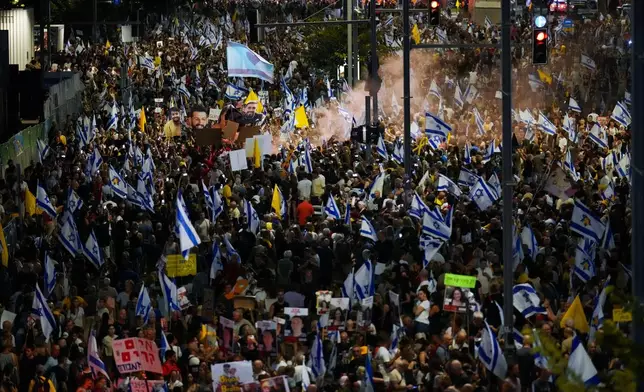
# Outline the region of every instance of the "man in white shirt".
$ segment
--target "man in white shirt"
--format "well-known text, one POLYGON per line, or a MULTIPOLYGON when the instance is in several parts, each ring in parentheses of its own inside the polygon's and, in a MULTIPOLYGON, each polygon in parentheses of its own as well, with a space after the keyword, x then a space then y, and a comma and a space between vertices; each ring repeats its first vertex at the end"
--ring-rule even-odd
POLYGON ((297 187, 299 200, 303 200, 305 199, 310 200, 312 188, 312 181, 308 178, 311 176, 307 174, 304 178, 299 181, 297 187))

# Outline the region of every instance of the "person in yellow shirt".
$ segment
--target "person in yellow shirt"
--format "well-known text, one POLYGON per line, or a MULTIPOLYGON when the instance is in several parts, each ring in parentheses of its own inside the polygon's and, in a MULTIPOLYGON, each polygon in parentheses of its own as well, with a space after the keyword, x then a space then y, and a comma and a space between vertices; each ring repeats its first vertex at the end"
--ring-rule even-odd
POLYGON ((230 199, 232 195, 232 185, 233 181, 229 178, 224 186, 222 191, 222 195, 226 201, 227 205, 230 201, 230 199))
POLYGON ((56 389, 52 381, 44 376, 45 370, 44 365, 38 365, 36 368, 36 376, 31 380, 29 385, 28 392, 42 392, 40 391, 56 392, 56 389))
POLYGON ((324 193, 326 184, 325 181, 325 177, 321 173, 319 169, 316 169, 316 173, 315 177, 312 182, 312 187, 311 194, 312 198, 316 203, 320 203, 320 198, 324 193))
POLYGON ((181 137, 181 131, 180 114, 178 108, 172 108, 170 113, 171 121, 169 121, 165 124, 163 129, 165 138, 181 137))

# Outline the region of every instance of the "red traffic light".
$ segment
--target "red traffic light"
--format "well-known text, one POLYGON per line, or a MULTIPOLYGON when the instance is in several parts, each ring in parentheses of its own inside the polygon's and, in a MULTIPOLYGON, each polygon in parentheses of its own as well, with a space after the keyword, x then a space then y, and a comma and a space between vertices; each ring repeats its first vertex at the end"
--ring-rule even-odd
POLYGON ((440 4, 439 5, 439 1, 434 1, 436 0, 432 1, 431 0, 430 6, 433 10, 434 9, 438 8, 440 4))
POLYGON ((538 32, 536 36, 536 40, 538 41, 542 41, 546 39, 547 38, 547 34, 544 32, 538 32))

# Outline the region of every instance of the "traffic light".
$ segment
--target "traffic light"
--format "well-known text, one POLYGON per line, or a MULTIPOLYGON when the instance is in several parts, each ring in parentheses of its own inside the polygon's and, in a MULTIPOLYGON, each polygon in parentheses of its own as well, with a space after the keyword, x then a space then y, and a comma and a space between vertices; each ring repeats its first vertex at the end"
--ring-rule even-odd
POLYGON ((533 28, 533 50, 532 63, 535 65, 542 65, 548 63, 548 30, 545 28, 533 28))
POLYGON ((440 5, 439 1, 435 0, 431 0, 433 1, 430 1, 430 12, 429 21, 431 26, 437 26, 439 25, 440 17, 440 5))

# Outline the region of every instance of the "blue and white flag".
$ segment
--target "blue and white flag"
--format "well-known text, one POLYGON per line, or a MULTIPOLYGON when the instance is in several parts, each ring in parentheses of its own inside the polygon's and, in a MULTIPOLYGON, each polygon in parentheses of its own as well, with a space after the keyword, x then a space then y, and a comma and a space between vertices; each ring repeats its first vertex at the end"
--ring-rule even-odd
POLYGON ((428 137, 432 135, 440 136, 441 140, 446 140, 448 135, 453 129, 438 117, 428 112, 425 115, 426 122, 425 123, 425 132, 428 137))
POLYGON ((259 216, 256 211, 253 207, 251 201, 244 201, 244 212, 247 218, 248 230, 256 236, 260 226, 260 220, 259 216))
POLYGON ((218 217, 223 213, 224 205, 222 198, 218 191, 213 188, 215 187, 211 187, 211 191, 213 203, 213 210, 212 219, 213 223, 215 223, 218 217))
POLYGON ((106 128, 108 131, 112 129, 117 129, 118 127, 118 106, 115 102, 112 107, 108 116, 108 119, 106 128))
POLYGON ((589 342, 595 341, 595 336, 597 331, 602 328, 605 316, 603 310, 608 294, 607 289, 610 284, 610 275, 606 281, 605 281, 601 291, 594 299, 594 305, 593 312, 590 324, 589 335, 589 342))
POLYGON ((96 147, 95 147, 92 153, 88 159, 87 165, 87 169, 86 169, 89 174, 90 177, 94 177, 103 162, 102 157, 100 153, 96 147))
POLYGON ((574 272, 583 282, 587 282, 596 275, 596 270, 594 261, 595 259, 595 243, 591 240, 587 238, 580 238, 576 247, 575 261, 574 272))
POLYGON ((365 387, 364 392, 374 392, 375 390, 374 375, 373 368, 371 360, 371 353, 368 351, 365 360, 365 376, 364 383, 365 387))
POLYGON ((326 368, 325 361, 323 353, 323 344, 319 334, 319 331, 315 338, 311 347, 310 358, 310 366, 313 376, 317 379, 324 376, 326 372, 326 368))
POLYGON ((254 77, 272 84, 274 80, 274 66, 246 46, 240 43, 229 41, 227 47, 227 68, 229 77, 236 77, 249 78, 254 77))
POLYGON ((526 225, 523 229, 521 233, 521 242, 528 247, 528 252, 533 261, 535 260, 539 249, 535 235, 530 226, 531 225, 526 225))
POLYGON ((211 194, 202 179, 202 194, 203 194, 207 209, 208 208, 212 213, 214 210, 214 203, 211 194))
POLYGON ((500 181, 495 171, 488 179, 488 183, 491 188, 495 193, 498 199, 501 195, 502 190, 500 181))
POLYGON ((311 154, 311 147, 307 137, 304 143, 304 165, 306 173, 313 173, 312 161, 311 154))
POLYGON ((421 237, 420 246, 423 251, 423 268, 427 269, 429 264, 433 259, 436 254, 437 254, 444 243, 442 240, 437 239, 427 236, 423 235, 423 237, 421 237))
POLYGON ((56 282, 55 265, 55 261, 50 257, 48 252, 45 251, 44 262, 44 282, 45 298, 49 297, 54 289, 56 282))
POLYGON ((181 308, 179 305, 176 284, 161 270, 158 271, 158 276, 164 298, 167 304, 169 313, 176 311, 180 312, 181 308))
POLYGON ((228 260, 232 260, 232 255, 236 255, 239 256, 238 252, 236 250, 232 245, 230 241, 230 235, 229 233, 225 233, 223 237, 224 244, 226 248, 226 249, 228 260))
POLYGON ((455 87, 455 92, 454 101, 455 105, 462 109, 463 108, 466 101, 466 98, 463 93, 459 85, 457 83, 455 87))
POLYGON ((468 142, 466 142, 464 148, 464 163, 466 164, 470 164, 472 163, 471 156, 471 144, 468 142))
POLYGON ((552 136, 556 135, 557 131, 557 127, 548 119, 542 111, 539 111, 539 115, 538 124, 539 129, 545 133, 552 136))
POLYGON ((98 269, 103 265, 103 260, 98 242, 95 235, 94 230, 92 230, 85 243, 82 249, 82 252, 93 265, 98 269))
POLYGON ((191 248, 198 246, 201 242, 201 240, 190 220, 188 213, 186 209, 184 200, 181 192, 179 192, 176 199, 176 226, 178 229, 178 234, 181 252, 185 259, 188 260, 191 248))
POLYGON ((402 141, 396 140, 394 143, 394 150, 392 155, 392 159, 397 163, 401 165, 404 163, 404 156, 405 158, 404 149, 404 145, 402 141))
POLYGON ((486 368, 500 379, 502 380, 505 378, 507 371, 507 362, 504 356, 495 334, 491 329, 485 320, 485 328, 482 333, 481 337, 481 341, 477 351, 479 360, 483 363, 486 368))
POLYGON ((221 252, 219 247, 219 243, 217 241, 213 241, 212 254, 213 252, 210 273, 210 279, 213 280, 216 278, 218 273, 224 269, 221 257, 221 252))
POLYGON ((341 215, 338 207, 332 194, 329 194, 329 196, 324 211, 327 217, 331 217, 338 221, 341 220, 341 215))
POLYGON ((462 192, 454 182, 446 176, 442 174, 439 174, 438 185, 437 191, 447 192, 451 194, 456 197, 460 197, 462 194, 462 192))
POLYGON ((620 178, 630 178, 631 174, 631 158, 629 154, 624 154, 616 166, 617 173, 620 178))
POLYGON ((527 284, 518 284, 513 287, 513 305, 523 316, 527 318, 537 314, 546 314, 545 309, 540 304, 540 300, 535 290, 531 285, 526 283, 527 284))
POLYGON ((495 141, 493 138, 488 144, 484 154, 482 158, 482 163, 486 163, 490 161, 494 155, 496 149, 495 145, 495 141))
POLYGON ((354 297, 354 289, 355 281, 353 269, 348 275, 343 284, 341 288, 341 293, 343 298, 349 298, 351 302, 352 301, 354 297))
POLYGON ((632 118, 630 113, 626 105, 618 101, 611 115, 612 120, 613 119, 625 127, 627 127, 632 123, 632 118))
POLYGON ((71 212, 69 213, 73 214, 77 211, 83 206, 83 202, 82 200, 74 190, 70 187, 68 189, 67 202, 66 200, 65 210, 71 212))
POLYGON ((59 240, 65 249, 74 257, 79 253, 80 249, 80 242, 78 236, 78 231, 75 223, 71 215, 67 215, 62 226, 58 235, 59 240))
POLYGON ((32 314, 40 320, 42 332, 46 339, 47 342, 58 325, 56 320, 47 303, 46 299, 42 293, 38 285, 36 285, 34 296, 32 304, 32 314))
POLYGON ((351 203, 347 203, 346 207, 345 208, 344 224, 346 225, 350 225, 351 223, 351 203))
POLYGON ((568 360, 567 370, 569 371, 579 378, 587 387, 599 384, 600 382, 597 371, 590 357, 584 348, 578 335, 573 338, 571 351, 568 360))
POLYGON ((151 301, 147 289, 144 284, 143 284, 140 290, 135 308, 135 316, 142 316, 144 324, 148 324, 147 323, 149 319, 149 314, 152 309, 151 301))
POLYGON ((570 148, 566 153, 564 163, 563 161, 563 166, 571 177, 573 181, 577 182, 580 178, 580 176, 577 172, 572 158, 572 154, 570 148))
POLYGON ((441 93, 439 88, 437 84, 433 78, 430 86, 429 93, 429 94, 434 96, 439 99, 441 99, 441 93))
POLYGON ((380 135, 378 141, 376 148, 377 152, 385 161, 389 160, 389 157, 386 144, 382 135, 380 135))
POLYGON ((414 195, 412 199, 410 207, 408 211, 408 215, 417 219, 422 220, 425 212, 429 212, 429 208, 426 204, 418 194, 417 192, 414 192, 414 195))
POLYGON ((478 207, 482 211, 484 211, 491 207, 496 201, 498 197, 495 191, 483 179, 479 177, 475 184, 471 188, 469 197, 478 207))
POLYGON ((375 242, 377 241, 377 234, 373 226, 369 220, 365 217, 363 216, 362 218, 360 232, 360 236, 364 237, 371 240, 375 242))
POLYGON ((362 265, 354 275, 354 288, 355 296, 360 302, 373 294, 375 288, 374 275, 374 271, 372 263, 370 260, 365 260, 364 264, 362 265))
POLYGON ((115 195, 122 199, 127 199, 127 195, 128 195, 126 183, 115 169, 110 165, 109 170, 109 184, 111 189, 115 195))
POLYGON ((568 107, 569 110, 574 112, 581 113, 582 111, 581 107, 580 106, 574 98, 570 97, 568 107))
POLYGON ((43 140, 39 139, 37 141, 37 146, 39 155, 40 163, 44 163, 44 162, 50 151, 50 147, 43 140))
POLYGON ((594 72, 597 68, 594 60, 588 56, 583 54, 582 53, 580 62, 582 66, 594 72))
POLYGON ((161 334, 161 340, 159 348, 160 352, 160 357, 162 361, 165 360, 165 354, 167 351, 171 351, 173 350, 170 344, 167 339, 165 332, 162 329, 161 334))
POLYGON ((52 204, 44 188, 38 183, 37 186, 37 190, 36 205, 47 213, 51 218, 55 218, 57 215, 55 207, 52 204))
POLYGON ((574 207, 570 226, 570 230, 578 234, 583 237, 593 241, 599 243, 602 236, 605 230, 605 226, 590 210, 587 206, 577 199, 574 199, 574 207))
POLYGON ((465 168, 461 167, 459 175, 458 184, 461 186, 473 187, 476 184, 480 177, 472 171, 465 168))
POLYGON ((588 137, 596 144, 601 148, 608 148, 608 140, 607 135, 604 129, 596 122, 591 129, 588 137))
POLYGON ((444 220, 436 218, 438 217, 442 218, 442 217, 437 209, 432 213, 426 211, 423 217, 422 233, 444 241, 449 241, 452 233, 452 224, 453 208, 449 208, 446 216, 444 220))
POLYGON ((480 113, 476 107, 473 107, 472 111, 474 115, 475 121, 479 135, 484 135, 485 133, 484 125, 484 121, 480 113))
POLYGON ((140 67, 150 70, 154 70, 155 68, 154 61, 152 58, 145 56, 139 56, 139 63, 140 67))
POLYGON ((226 83, 225 97, 228 99, 232 101, 238 101, 242 99, 249 91, 246 89, 237 86, 231 83, 226 83))
POLYGON ((610 220, 608 220, 606 224, 606 227, 601 244, 601 248, 608 252, 609 252, 617 247, 616 246, 614 238, 614 234, 611 227, 610 220))
POLYGON ((578 139, 578 135, 575 128, 575 123, 573 118, 568 116, 568 114, 566 113, 563 120, 562 127, 567 133, 568 134, 568 138, 571 142, 576 143, 577 143, 578 139))
POLYGON ((95 330, 92 330, 89 337, 87 345, 88 355, 87 362, 88 360, 88 365, 94 378, 97 378, 100 373, 108 379, 106 380, 110 380, 110 378, 106 366, 102 360, 99 353, 95 334, 95 330))

